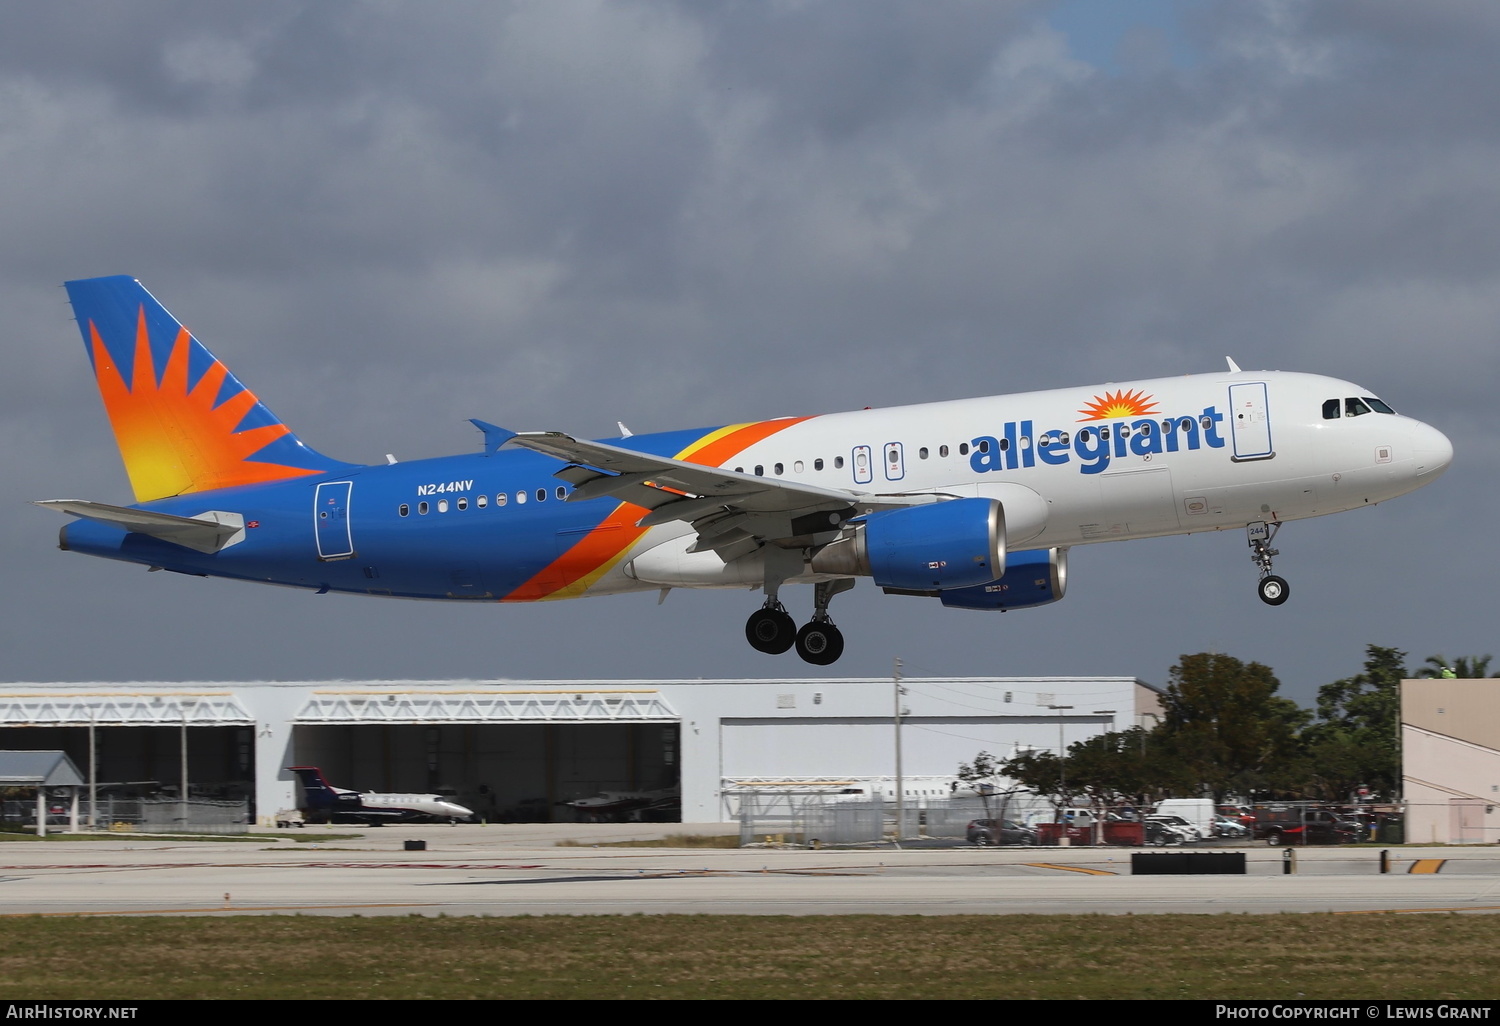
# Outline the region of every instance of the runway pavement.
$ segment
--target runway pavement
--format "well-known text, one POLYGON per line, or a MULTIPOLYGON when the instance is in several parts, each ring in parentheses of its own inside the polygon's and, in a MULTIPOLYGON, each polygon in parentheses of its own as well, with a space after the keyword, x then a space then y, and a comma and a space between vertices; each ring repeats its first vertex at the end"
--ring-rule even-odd
MULTIPOLYGON (((95 915, 354 914, 487 915, 719 913, 762 915, 852 914, 1261 913, 1328 911, 1351 914, 1500 911, 1500 851, 1493 847, 1390 849, 1391 873, 1380 875, 1378 848, 1310 848, 1297 851, 1297 874, 1284 876, 1281 850, 1248 846, 1245 876, 1132 876, 1130 849, 1054 848, 1004 849, 964 847, 872 850, 595 848, 554 846, 557 839, 602 840, 685 828, 512 826, 398 827, 361 831, 358 839, 309 844, 268 838, 236 842, 208 842, 114 836, 98 841, 0 842, 0 915, 95 915), (425 840, 426 851, 403 851, 406 840, 425 840)), ((709 825, 698 832, 730 832, 709 825)))

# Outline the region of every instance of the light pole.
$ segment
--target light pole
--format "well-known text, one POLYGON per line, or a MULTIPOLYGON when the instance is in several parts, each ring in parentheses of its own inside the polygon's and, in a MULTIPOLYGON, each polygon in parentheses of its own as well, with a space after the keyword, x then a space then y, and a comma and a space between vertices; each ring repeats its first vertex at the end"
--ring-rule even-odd
POLYGON ((898 844, 902 836, 902 829, 904 814, 904 782, 902 764, 901 731, 901 722, 903 713, 901 698, 905 691, 901 684, 901 661, 899 657, 893 659, 893 696, 894 702, 893 717, 895 741, 896 805, 895 838, 898 844))
POLYGON ((1058 753, 1059 759, 1060 786, 1059 795, 1060 801, 1066 801, 1065 765, 1064 728, 1065 719, 1063 713, 1073 709, 1073 705, 1065 705, 1051 704, 1046 707, 1058 714, 1059 737, 1058 753))

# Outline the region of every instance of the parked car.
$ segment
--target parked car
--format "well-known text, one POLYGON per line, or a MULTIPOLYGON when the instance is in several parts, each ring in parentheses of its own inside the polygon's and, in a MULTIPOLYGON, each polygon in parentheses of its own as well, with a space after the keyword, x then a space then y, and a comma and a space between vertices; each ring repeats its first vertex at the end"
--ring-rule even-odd
POLYGON ((1217 813, 1238 822, 1249 830, 1253 827, 1256 821, 1254 810, 1246 806, 1226 805, 1217 806, 1217 813))
POLYGON ((1182 830, 1160 817, 1147 817, 1144 821, 1144 844, 1158 847, 1182 845, 1187 842, 1188 837, 1182 830))
POLYGON ((1269 846, 1349 843, 1363 836, 1360 825, 1325 809, 1307 809, 1291 807, 1271 807, 1256 810, 1257 821, 1252 833, 1256 840, 1265 840, 1269 846))
POLYGON ((966 838, 969 843, 982 846, 1003 845, 1035 845, 1039 842, 1036 831, 1010 820, 1000 820, 998 829, 994 819, 976 819, 969 823, 966 830, 966 838))
POLYGON ((1216 816, 1213 826, 1213 836, 1234 839, 1248 837, 1250 830, 1237 819, 1221 814, 1216 816))
POLYGON ((1148 826, 1153 823, 1157 823, 1179 834, 1184 843, 1196 842, 1203 839, 1203 834, 1195 825, 1182 816, 1178 815, 1158 815, 1147 816, 1145 821, 1148 826))

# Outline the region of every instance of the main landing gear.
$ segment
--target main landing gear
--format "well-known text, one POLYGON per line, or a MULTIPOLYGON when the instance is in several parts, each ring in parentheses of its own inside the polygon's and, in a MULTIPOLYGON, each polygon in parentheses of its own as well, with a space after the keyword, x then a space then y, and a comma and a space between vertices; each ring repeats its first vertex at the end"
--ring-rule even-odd
POLYGON ((1269 545, 1280 528, 1281 524, 1257 522, 1247 526, 1248 543, 1251 549, 1251 557, 1261 574, 1257 588, 1259 596, 1266 604, 1274 606, 1284 603, 1289 596, 1289 585, 1285 579, 1272 573, 1272 558, 1280 553, 1269 545))
POLYGON ((827 612, 828 604, 834 595, 853 587, 854 580, 843 578, 815 584, 815 608, 813 618, 799 630, 774 593, 768 596, 762 608, 752 613, 746 624, 746 637, 752 647, 768 654, 781 654, 795 646, 799 657, 813 665, 831 665, 842 655, 845 645, 842 633, 833 623, 827 612))

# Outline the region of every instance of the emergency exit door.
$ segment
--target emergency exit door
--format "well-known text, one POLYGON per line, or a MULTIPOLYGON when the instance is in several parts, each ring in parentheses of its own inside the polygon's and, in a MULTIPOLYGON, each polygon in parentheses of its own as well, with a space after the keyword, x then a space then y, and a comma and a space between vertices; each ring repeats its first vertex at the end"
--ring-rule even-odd
POLYGON ((1264 382, 1233 384, 1229 388, 1233 457, 1236 461, 1266 459, 1274 456, 1268 414, 1267 386, 1264 382))
POLYGON ((348 513, 352 486, 351 480, 318 484, 315 495, 315 535, 319 558, 326 561, 349 558, 354 555, 350 522, 348 513))

